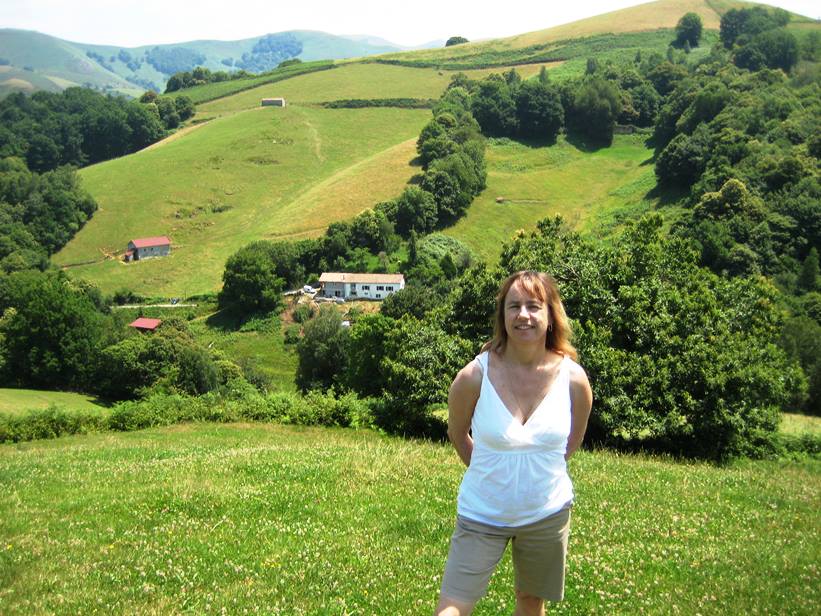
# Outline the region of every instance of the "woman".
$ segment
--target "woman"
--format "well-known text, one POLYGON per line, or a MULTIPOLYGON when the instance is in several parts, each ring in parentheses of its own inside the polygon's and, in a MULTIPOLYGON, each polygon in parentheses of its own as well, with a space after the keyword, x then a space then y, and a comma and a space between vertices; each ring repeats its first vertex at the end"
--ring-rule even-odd
POLYGON ((573 492, 565 461, 578 449, 583 439, 592 404, 592 392, 584 370, 572 359, 577 355, 569 340, 571 330, 554 280, 543 272, 521 271, 505 279, 498 295, 493 339, 484 346, 481 354, 458 373, 450 388, 448 435, 463 462, 468 466, 458 494, 456 528, 453 535, 436 612, 437 616, 464 616, 470 614, 476 602, 485 594, 490 577, 508 542, 512 540, 517 615, 544 614, 544 600, 558 601, 563 599, 565 559, 573 492))

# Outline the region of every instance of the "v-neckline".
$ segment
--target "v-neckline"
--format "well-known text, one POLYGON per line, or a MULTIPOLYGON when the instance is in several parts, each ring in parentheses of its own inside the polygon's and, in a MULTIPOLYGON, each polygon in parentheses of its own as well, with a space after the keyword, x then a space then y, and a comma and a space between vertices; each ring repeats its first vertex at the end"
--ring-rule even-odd
POLYGON ((485 366, 486 366, 486 373, 484 376, 494 394, 510 418, 521 427, 524 428, 530 424, 532 419, 540 409, 552 392, 555 385, 558 380, 561 373, 562 366, 566 359, 566 355, 562 357, 557 367, 556 374, 550 384, 545 394, 525 420, 524 422, 520 421, 510 410, 505 402, 499 394, 489 375, 490 351, 487 351, 485 366))

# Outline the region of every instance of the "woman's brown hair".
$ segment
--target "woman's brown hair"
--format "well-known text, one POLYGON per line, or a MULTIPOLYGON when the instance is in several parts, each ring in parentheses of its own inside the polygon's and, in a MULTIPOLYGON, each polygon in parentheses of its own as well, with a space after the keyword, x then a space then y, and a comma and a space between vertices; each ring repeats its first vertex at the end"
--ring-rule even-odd
POLYGON ((577 359, 577 353, 570 341, 572 333, 570 323, 562 304, 557 284, 551 276, 543 272, 525 270, 514 273, 503 282, 496 299, 496 308, 493 338, 483 346, 482 351, 491 350, 502 353, 507 343, 507 332, 505 326, 505 309, 504 304, 506 296, 510 289, 515 283, 520 282, 524 291, 533 297, 537 298, 547 306, 549 323, 546 339, 546 348, 555 352, 577 359))

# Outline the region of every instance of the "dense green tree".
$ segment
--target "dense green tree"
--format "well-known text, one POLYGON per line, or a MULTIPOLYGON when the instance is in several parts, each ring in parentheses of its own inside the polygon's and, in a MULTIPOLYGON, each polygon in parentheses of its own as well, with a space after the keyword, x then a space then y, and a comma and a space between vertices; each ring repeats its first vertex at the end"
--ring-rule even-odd
POLYGON ((618 87, 612 83, 598 78, 593 78, 583 83, 574 94, 571 109, 566 111, 568 125, 574 133, 580 135, 594 143, 601 144, 610 144, 612 141, 615 122, 621 108, 621 103, 618 87))
POLYGON ((384 343, 385 352, 380 367, 384 380, 388 412, 377 416, 377 420, 383 428, 395 432, 413 435, 423 434, 432 435, 435 422, 430 411, 431 403, 445 403, 452 376, 471 359, 475 351, 472 344, 465 340, 447 334, 434 325, 405 315, 388 333, 384 343))
POLYGON ((517 115, 520 135, 526 137, 544 139, 550 142, 555 140, 564 123, 564 111, 557 89, 541 81, 526 81, 518 88, 515 98, 517 115))
POLYGON ((403 236, 407 236, 412 229, 420 233, 426 233, 433 230, 437 221, 437 205, 433 195, 417 186, 410 186, 396 199, 394 212, 396 231, 403 236))
POLYGON ((471 109, 474 117, 481 127, 483 133, 490 136, 511 136, 515 134, 517 129, 516 106, 509 87, 504 79, 491 77, 479 82, 477 90, 473 95, 471 109))
POLYGON ((354 246, 366 248, 375 253, 387 250, 394 232, 393 226, 382 211, 376 211, 372 209, 367 209, 355 217, 351 223, 351 241, 354 246))
POLYGON ((678 46, 683 47, 687 42, 692 47, 698 47, 701 38, 703 25, 700 17, 697 13, 687 12, 678 22, 675 29, 676 33, 676 37, 675 41, 678 46))
POLYGON ((87 385, 92 374, 93 364, 102 335, 101 317, 86 294, 73 288, 64 275, 47 274, 36 272, 19 272, 9 276, 1 293, 6 310, 1 326, 4 343, 1 350, 5 366, 13 370, 7 377, 13 384, 50 389, 61 388, 82 388, 87 385))
POLYGON ((223 276, 223 287, 218 296, 220 309, 227 309, 244 314, 269 311, 278 307, 285 280, 277 275, 275 262, 272 257, 271 243, 261 241, 248 244, 228 258, 223 276))
POLYGON ((687 69, 683 66, 667 62, 662 62, 650 69, 647 74, 647 78, 653 85, 657 92, 663 96, 667 96, 675 89, 676 85, 688 75, 687 69))
POLYGON ((405 293, 407 288, 387 296, 379 313, 364 316, 356 321, 350 331, 347 358, 347 364, 344 380, 345 385, 363 397, 374 396, 379 396, 383 393, 384 379, 381 366, 381 362, 385 353, 384 347, 388 334, 395 328, 395 320, 385 310, 385 303, 392 299, 392 303, 387 306, 397 306, 395 296, 405 293))
POLYGON ((391 294, 383 300, 380 310, 382 315, 398 320, 406 314, 418 319, 423 319, 427 313, 442 302, 441 297, 426 286, 418 285, 409 285, 403 289, 391 294))
POLYGON ((776 29, 762 32, 752 37, 747 43, 737 50, 734 56, 735 62, 740 67, 755 71, 764 67, 783 70, 788 73, 798 61, 798 45, 794 36, 789 32, 783 29, 776 29))
POLYGON ((819 254, 816 247, 812 247, 802 264, 801 270, 797 281, 799 288, 806 292, 811 292, 819 289, 819 254))
POLYGON ((447 47, 460 44, 468 43, 470 41, 464 37, 458 36, 454 36, 449 38, 446 42, 445 46, 447 47))
POLYGON ((326 389, 343 381, 348 362, 349 334, 348 328, 342 326, 342 317, 333 305, 323 305, 316 316, 305 325, 303 337, 297 345, 298 362, 296 376, 296 384, 303 391, 314 389, 326 389))
POLYGON ((656 163, 656 175, 660 183, 668 185, 688 186, 698 178, 705 167, 710 145, 709 132, 700 126, 692 135, 679 134, 663 149, 656 163))

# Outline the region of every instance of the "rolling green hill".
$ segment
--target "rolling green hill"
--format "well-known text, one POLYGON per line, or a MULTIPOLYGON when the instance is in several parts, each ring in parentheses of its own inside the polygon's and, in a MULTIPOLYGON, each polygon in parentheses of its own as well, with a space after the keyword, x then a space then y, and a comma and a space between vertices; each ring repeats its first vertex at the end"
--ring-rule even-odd
MULTIPOLYGON (((167 80, 173 72, 192 69, 196 66, 203 66, 213 71, 239 68, 243 54, 251 53, 263 36, 235 41, 193 41, 162 45, 149 45, 137 47, 121 47, 71 42, 37 32, 12 29, 0 29, 0 57, 10 61, 11 76, 0 72, 0 97, 12 91, 57 90, 79 85, 136 96, 152 86, 159 91, 163 90, 167 80), (158 50, 158 58, 165 59, 169 66, 176 62, 182 62, 175 70, 161 70, 162 65, 151 55, 158 50), (174 59, 175 51, 182 55, 174 59)), ((279 34, 297 41, 301 51, 295 56, 304 61, 358 57, 398 50, 399 46, 366 38, 337 36, 317 31, 294 31, 279 34)))
POLYGON ((243 245, 256 239, 318 235, 333 219, 350 218, 358 212, 400 192, 417 168, 410 164, 416 152, 402 145, 415 137, 429 117, 428 110, 377 109, 335 110, 293 105, 285 109, 257 108, 215 120, 167 143, 124 158, 89 167, 80 172, 85 186, 97 199, 101 210, 54 259, 60 266, 93 260, 94 264, 73 268, 71 274, 96 281, 106 291, 127 287, 149 295, 189 295, 218 289, 226 257, 243 245), (125 265, 117 259, 104 259, 104 255, 123 251, 131 238, 168 234, 173 240, 172 256, 125 265), (370 188, 358 199, 346 194, 324 200, 322 186, 346 185, 351 182, 370 188))
MULTIPOLYGON (((720 13, 741 3, 693 0, 681 4, 662 0, 569 25, 511 38, 432 51, 426 50, 338 64, 335 68, 301 75, 217 98, 199 106, 195 124, 142 152, 81 170, 82 181, 101 206, 93 218, 53 260, 59 265, 70 267, 73 275, 91 280, 108 292, 127 287, 146 295, 184 296, 219 289, 225 259, 241 246, 257 239, 297 238, 320 235, 330 222, 349 218, 380 201, 397 195, 419 169, 414 163, 414 140, 431 115, 426 110, 378 109, 322 109, 317 103, 348 98, 437 98, 456 70, 419 65, 444 58, 466 63, 468 76, 478 78, 511 65, 477 69, 487 57, 509 61, 522 50, 532 50, 534 43, 565 49, 567 61, 525 63, 516 66, 528 78, 545 65, 557 79, 582 72, 585 57, 635 53, 635 49, 665 50, 672 36, 669 27, 685 9, 700 12, 708 26, 716 27, 720 13), (131 238, 167 234, 173 243, 172 257, 125 265, 116 258, 131 238), (284 96, 289 103, 286 109, 258 108, 261 97, 284 96), (608 35, 603 29, 625 30, 632 26, 647 30, 608 35)), ((581 228, 603 232, 654 206, 652 153, 639 136, 618 136, 613 146, 590 153, 562 140, 553 148, 536 148, 507 140, 491 141, 488 150, 488 186, 463 219, 446 233, 468 243, 483 257, 494 258, 511 234, 557 212, 581 228)), ((712 29, 689 57, 697 59, 718 36, 712 29)))
POLYGON ((0 29, 0 56, 11 63, 8 67, 0 67, 7 70, 0 72, 0 97, 15 90, 27 92, 39 89, 58 91, 70 86, 86 86, 102 90, 119 92, 134 96, 138 95, 145 89, 126 81, 123 77, 106 70, 86 55, 84 50, 75 44, 60 39, 36 32, 8 29, 0 29))

